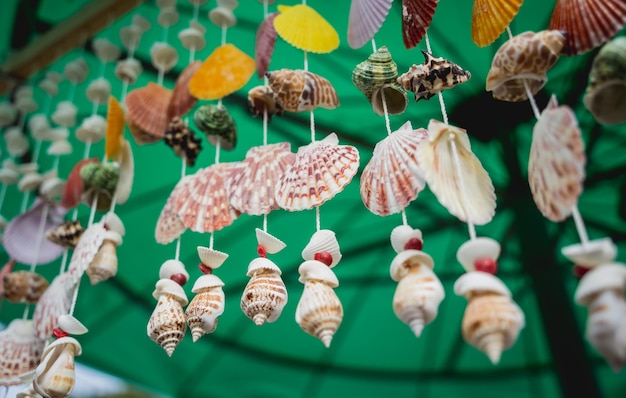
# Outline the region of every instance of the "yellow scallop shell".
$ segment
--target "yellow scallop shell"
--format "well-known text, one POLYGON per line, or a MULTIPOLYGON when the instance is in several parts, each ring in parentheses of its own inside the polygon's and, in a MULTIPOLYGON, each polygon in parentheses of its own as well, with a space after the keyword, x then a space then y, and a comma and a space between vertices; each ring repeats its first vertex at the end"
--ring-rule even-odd
POLYGON ((255 70, 255 61, 250 57, 232 44, 225 44, 215 49, 211 55, 207 58, 191 78, 189 84, 189 92, 195 97, 199 99, 210 100, 222 98, 240 89, 249 81, 255 70))
POLYGON ((281 12, 274 20, 274 27, 277 33, 287 42, 298 49, 309 52, 318 53, 328 53, 338 48, 340 40, 337 32, 323 17, 310 7, 305 5, 285 6, 279 5, 277 9, 281 12))
POLYGON ((124 129, 124 112, 119 102, 111 95, 108 102, 107 122, 106 133, 105 155, 107 159, 115 159, 117 156, 121 148, 121 142, 124 129))

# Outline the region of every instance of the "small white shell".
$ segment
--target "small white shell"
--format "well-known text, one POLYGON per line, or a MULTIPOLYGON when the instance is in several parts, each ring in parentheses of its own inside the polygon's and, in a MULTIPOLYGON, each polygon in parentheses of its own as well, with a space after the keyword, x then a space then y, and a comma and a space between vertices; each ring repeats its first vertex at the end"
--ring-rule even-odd
POLYGON ((19 175, 15 170, 4 167, 0 169, 0 183, 8 185, 14 184, 18 182, 20 176, 19 175))
POLYGON ((113 212, 110 211, 104 216, 102 220, 108 229, 117 232, 121 236, 125 236, 125 228, 123 223, 119 216, 113 212))
POLYGON ((220 28, 224 27, 231 27, 236 24, 237 20, 231 8, 229 7, 219 6, 209 12, 209 17, 212 23, 216 26, 220 28))
POLYGON ((68 397, 74 388, 75 382, 75 365, 74 360, 75 356, 81 355, 82 348, 78 341, 71 337, 63 337, 54 341, 43 351, 41 363, 36 368, 33 384, 35 391, 45 397, 68 397))
POLYGON ((342 256, 340 252, 339 244, 333 231, 324 229, 325 230, 320 230, 314 233, 309 242, 302 252, 302 256, 304 260, 315 260, 315 253, 327 252, 331 254, 332 258, 332 263, 330 264, 330 268, 336 266, 341 259, 342 256))
POLYGON ((76 122, 77 112, 77 108, 72 102, 68 101, 63 101, 58 103, 55 112, 51 115, 51 120, 58 125, 65 127, 71 127, 75 126, 76 122))
POLYGON ((38 86, 50 96, 54 96, 58 95, 58 83, 46 78, 41 81, 38 85, 38 86))
POLYGON ((456 295, 463 296, 468 298, 473 294, 483 292, 491 292, 510 297, 511 293, 510 291, 499 278, 488 273, 477 271, 471 271, 473 272, 468 272, 460 276, 454 284, 454 291, 456 295))
POLYGON ((104 232, 104 241, 108 241, 112 242, 115 246, 119 246, 123 243, 121 235, 117 232, 113 230, 108 230, 104 232))
POLYGON ((52 128, 47 130, 45 135, 44 140, 53 142, 55 141, 62 140, 66 140, 69 138, 70 132, 69 134, 69 129, 66 127, 55 127, 57 128, 52 128))
POLYGON ((5 127, 11 124, 15 119, 17 115, 17 110, 15 106, 11 103, 7 101, 3 101, 5 102, 0 102, 0 127, 5 127))
POLYGON ((575 244, 564 247, 561 251, 563 255, 575 264, 584 266, 589 268, 609 262, 614 261, 617 255, 617 249, 611 238, 605 238, 594 240, 584 243, 575 244))
MULTIPOLYGON (((39 169, 39 165, 36 163, 33 162, 29 163, 24 163, 19 165, 15 165, 15 170, 19 173, 24 175, 32 173, 36 173, 39 169)), ((9 166, 4 166, 7 167, 9 166)))
POLYGON ((111 62, 117 59, 120 55, 120 49, 110 41, 105 38, 100 38, 93 40, 92 45, 96 55, 101 61, 106 63, 111 62))
POLYGON ((134 84, 137 78, 141 73, 143 69, 139 61, 133 58, 128 58, 117 62, 115 72, 116 77, 122 81, 126 81, 130 84, 134 84))
POLYGON ((6 143, 6 149, 9 154, 13 157, 20 157, 26 153, 30 147, 28 139, 18 127, 11 127, 7 128, 4 134, 4 138, 6 143))
POLYGON ((96 143, 100 141, 104 137, 106 130, 106 120, 103 116, 97 115, 92 115, 92 116, 85 118, 75 133, 76 137, 79 141, 87 143, 87 142, 96 143))
POLYGON ((17 98, 16 96, 15 102, 15 106, 21 113, 25 113, 25 114, 33 112, 35 112, 39 107, 36 101, 31 97, 21 97, 17 98))
POLYGON ((144 33, 151 29, 151 23, 144 17, 138 13, 134 13, 131 23, 138 28, 144 33))
POLYGON ((333 288, 338 286, 339 282, 336 276, 332 270, 322 262, 315 260, 308 260, 299 265, 298 272, 300 273, 299 282, 304 283, 315 281, 320 281, 333 288))
POLYGON ((212 274, 207 274, 201 276, 196 280, 192 289, 192 293, 199 293, 203 289, 209 288, 220 287, 224 286, 223 281, 218 277, 212 274))
POLYGON ((183 274, 188 281, 189 275, 185 268, 184 264, 180 261, 172 259, 166 261, 161 265, 159 273, 159 279, 170 279, 171 276, 177 274, 183 274))
POLYGON ((75 84, 82 83, 86 78, 89 72, 88 66, 86 62, 83 58, 78 58, 66 64, 64 68, 64 76, 71 82, 75 84))
POLYGON ((21 178, 18 183, 18 187, 19 191, 24 192, 28 192, 36 189, 43 181, 43 177, 36 173, 28 173, 21 178))
POLYGON ((123 45, 129 52, 134 52, 139 45, 142 36, 144 32, 142 28, 139 26, 132 24, 132 25, 124 27, 120 29, 120 38, 123 45))
POLYGON ((110 95, 111 91, 111 85, 107 79, 103 77, 100 77, 92 81, 87 88, 86 93, 87 98, 94 104, 106 104, 110 95))
POLYGON ((178 37, 182 44, 186 49, 194 49, 197 51, 203 50, 206 45, 206 41, 204 37, 206 30, 203 26, 192 20, 190 23, 190 27, 182 30, 179 32, 178 37))
POLYGON ((45 140, 46 131, 50 129, 50 125, 48 119, 46 115, 42 113, 38 113, 31 116, 28 122, 28 126, 31 133, 35 139, 40 140, 45 140))
POLYGON ((69 141, 65 139, 55 141, 49 146, 47 150, 47 154, 51 156, 57 156, 68 155, 72 153, 72 147, 69 141))
POLYGON ((177 11, 175 6, 168 6, 160 9, 160 12, 157 20, 160 26, 166 28, 171 26, 177 23, 179 19, 179 14, 177 11))
POLYGON ((150 54, 153 66, 158 70, 162 70, 166 72, 170 70, 175 66, 178 61, 178 54, 175 48, 165 42, 154 42, 150 49, 150 54))
POLYGON ((259 245, 263 246, 267 253, 271 254, 275 254, 279 252, 285 248, 286 244, 279 239, 268 233, 256 227, 256 235, 257 241, 259 245))
POLYGON ((593 268, 583 276, 579 284, 575 293, 575 299, 578 304, 587 305, 591 302, 596 294, 606 290, 615 290, 623 292, 626 287, 626 265, 621 263, 611 263, 598 266, 593 268))
POLYGON ((198 246, 197 249, 198 255, 203 264, 213 269, 219 268, 228 257, 228 254, 212 249, 206 247, 198 246))
POLYGON ((421 230, 413 228, 407 225, 401 225, 396 227, 392 230, 390 238, 391 244, 396 253, 400 253, 405 250, 404 248, 406 244, 410 239, 415 238, 422 240, 422 234, 421 230))
POLYGON ((489 258, 495 261, 498 260, 501 250, 500 244, 496 241, 487 237, 479 237, 465 242, 457 251, 457 259, 462 265, 467 272, 475 271, 474 264, 476 260, 483 258, 489 258))
POLYGON ((87 333, 88 329, 77 319, 73 315, 64 314, 58 317, 58 322, 59 328, 65 332, 74 335, 82 335, 87 333))
POLYGON ((391 264, 390 271, 391 278, 395 281, 398 282, 411 272, 411 269, 423 265, 428 268, 433 269, 434 267, 434 261, 429 255, 419 250, 414 250, 405 250, 396 255, 391 264))
POLYGON ((160 279, 156 284, 155 289, 153 292, 153 297, 158 300, 161 295, 166 294, 173 296, 179 303, 183 306, 187 305, 188 300, 183 289, 180 285, 173 281, 169 279, 160 279))
POLYGON ((272 271, 280 275, 282 274, 281 270, 275 263, 268 259, 263 257, 259 257, 252 260, 248 266, 247 276, 251 277, 260 272, 257 271, 272 271))
POLYGON ((55 177, 44 180, 39 189, 40 194, 52 200, 61 196, 63 192, 65 185, 65 181, 56 177, 55 177))

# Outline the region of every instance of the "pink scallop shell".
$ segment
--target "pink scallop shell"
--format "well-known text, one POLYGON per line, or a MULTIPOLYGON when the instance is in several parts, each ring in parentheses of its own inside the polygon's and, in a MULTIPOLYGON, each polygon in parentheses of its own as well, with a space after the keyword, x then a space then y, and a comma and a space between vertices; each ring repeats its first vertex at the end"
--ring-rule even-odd
POLYGON ((439 0, 402 0, 402 31, 404 44, 407 49, 410 49, 416 46, 421 40, 429 27, 439 0))
POLYGON ((243 213, 254 215, 267 214, 272 211, 280 208, 276 202, 275 195, 275 187, 287 168, 294 163, 296 155, 290 151, 290 142, 283 142, 275 144, 255 147, 248 150, 245 159, 233 168, 226 182, 230 202, 232 206, 243 213))
POLYGON ((162 139, 167 127, 167 111, 172 94, 170 90, 153 83, 148 83, 147 86, 130 91, 125 100, 128 117, 136 127, 148 134, 156 140, 162 139))
POLYGON ((181 117, 194 107, 197 101, 198 100, 189 93, 189 81, 193 75, 202 64, 202 61, 196 60, 191 63, 182 71, 177 80, 174 88, 171 97, 167 110, 167 119, 168 121, 177 116, 181 117))
POLYGON ((263 78, 268 69, 275 46, 277 34, 273 24, 275 17, 280 14, 276 12, 268 15, 261 24, 260 24, 256 34, 255 47, 255 59, 257 71, 257 75, 259 78, 263 78))
POLYGON ((89 265, 93 260, 104 240, 106 230, 103 223, 99 222, 91 225, 82 234, 75 248, 69 264, 67 273, 70 277, 71 283, 77 283, 87 269, 89 265))
POLYGON ((163 244, 167 244, 178 238, 186 229, 179 217, 176 211, 176 203, 178 195, 183 191, 188 191, 187 185, 192 181, 191 176, 187 176, 178 182, 168 199, 158 218, 155 233, 155 238, 158 243, 163 244))
POLYGON ((35 370, 40 361, 41 355, 44 348, 45 340, 35 336, 32 320, 13 319, 8 327, 0 332, 0 385, 5 387, 9 386, 22 384, 23 382, 19 376, 25 373, 35 370))
POLYGON ((53 330, 57 325, 59 316, 67 314, 70 308, 76 283, 72 281, 73 277, 67 272, 57 276, 51 283, 39 300, 35 309, 33 316, 33 320, 36 336, 43 339, 47 339, 51 335, 53 330))
POLYGON ((361 47, 371 40, 379 30, 384 22, 390 10, 392 4, 392 0, 352 0, 350 10, 348 26, 348 42, 351 48, 356 49, 361 47))

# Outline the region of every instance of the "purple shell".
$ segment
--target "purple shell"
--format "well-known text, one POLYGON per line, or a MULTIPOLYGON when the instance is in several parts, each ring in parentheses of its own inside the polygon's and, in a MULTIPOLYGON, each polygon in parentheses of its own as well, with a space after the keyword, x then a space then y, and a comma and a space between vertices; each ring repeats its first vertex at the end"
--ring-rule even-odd
POLYGON ((263 78, 268 69, 269 64, 274 50, 277 33, 276 33, 273 22, 278 13, 276 12, 268 15, 260 25, 257 31, 255 46, 255 59, 258 77, 263 78))
POLYGON ((371 40, 381 27, 388 14, 392 4, 392 0, 352 0, 349 17, 348 30, 348 42, 351 48, 357 49, 361 47, 371 40))

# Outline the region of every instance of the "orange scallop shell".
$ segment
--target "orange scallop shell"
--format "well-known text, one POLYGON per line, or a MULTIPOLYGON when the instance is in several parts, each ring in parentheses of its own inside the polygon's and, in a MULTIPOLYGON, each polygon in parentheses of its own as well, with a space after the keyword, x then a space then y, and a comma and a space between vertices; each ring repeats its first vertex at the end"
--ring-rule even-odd
POLYGON ((495 41, 504 31, 518 13, 524 0, 474 0, 472 15, 472 40, 480 47, 484 47, 489 45, 495 41))
POLYGON ((129 123, 148 135, 154 137, 155 141, 162 138, 167 128, 167 111, 172 96, 172 92, 166 88, 151 82, 147 86, 133 90, 128 94, 125 101, 128 114, 129 123))
POLYGON ((195 73, 200 67, 202 63, 196 60, 191 63, 182 71, 177 80, 174 88, 171 97, 167 110, 167 120, 169 121, 176 116, 181 117, 189 111, 196 104, 197 100, 189 91, 189 81, 195 73))
POLYGON ((107 120, 106 134, 105 155, 107 159, 114 159, 120 151, 121 145, 121 139, 124 129, 124 112, 118 100, 114 97, 110 95, 108 103, 107 120))

